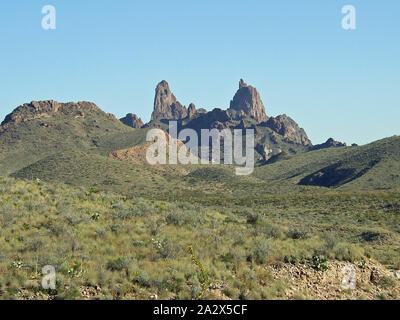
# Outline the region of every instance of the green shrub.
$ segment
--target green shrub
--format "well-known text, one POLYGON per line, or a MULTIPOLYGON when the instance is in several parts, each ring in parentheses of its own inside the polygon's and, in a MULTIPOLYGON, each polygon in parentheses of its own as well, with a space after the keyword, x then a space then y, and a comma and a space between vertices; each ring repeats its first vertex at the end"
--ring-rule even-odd
POLYGON ((152 239, 154 247, 155 247, 163 259, 172 258, 176 255, 175 254, 176 250, 172 240, 169 238, 163 238, 165 239, 158 240, 152 239))
POLYGON ((296 240, 303 239, 307 239, 311 237, 311 235, 307 231, 295 228, 296 229, 291 229, 287 234, 288 238, 290 238, 296 240))
POLYGON ((239 298, 240 294, 240 290, 238 288, 230 287, 226 287, 225 289, 224 287, 223 293, 230 298, 234 300, 237 300, 239 298))
POLYGON ((147 272, 143 270, 137 270, 135 273, 134 283, 135 282, 137 282, 140 286, 145 287, 149 287, 150 285, 150 278, 147 272))
POLYGON ((106 267, 108 270, 115 271, 129 270, 129 268, 132 262, 131 259, 129 259, 125 257, 119 257, 108 261, 106 265, 106 267))
POLYGON ((245 212, 246 220, 248 224, 257 224, 261 217, 260 218, 260 214, 251 210, 249 210, 245 212))
POLYGON ((76 288, 72 288, 63 292, 58 295, 57 296, 58 299, 71 300, 77 300, 82 298, 82 296, 78 289, 76 288))
POLYGON ((300 259, 294 255, 285 255, 284 257, 284 261, 285 263, 289 263, 295 265, 299 263, 301 263, 305 260, 300 259))
POLYGON ((259 264, 264 264, 267 260, 267 258, 271 256, 273 251, 272 248, 271 243, 270 241, 263 238, 257 238, 254 242, 254 249, 253 253, 254 261, 259 264))
POLYGON ((227 254, 221 255, 221 260, 226 263, 229 263, 233 261, 234 257, 234 255, 230 252, 225 253, 227 254))
POLYGON ((178 226, 182 226, 186 224, 189 224, 193 226, 196 226, 205 222, 205 214, 202 212, 194 211, 190 210, 186 211, 180 210, 176 210, 171 212, 171 213, 167 215, 166 220, 168 224, 172 224, 178 226))
POLYGON ((339 243, 333 250, 336 259, 343 261, 355 262, 356 261, 362 260, 364 256, 364 250, 361 248, 355 245, 343 243, 339 243))
POLYGON ((383 276, 377 281, 377 285, 385 289, 391 288, 396 286, 396 281, 392 278, 388 276, 383 276))
POLYGON ((257 225, 256 230, 256 234, 260 236, 264 236, 268 238, 278 239, 282 239, 285 238, 284 232, 283 228, 274 224, 266 223, 267 222, 262 222, 257 225))
POLYGON ((119 203, 118 203, 113 205, 112 204, 111 209, 113 210, 113 214, 112 212, 114 219, 116 219, 127 220, 134 216, 135 213, 131 207, 130 209, 127 205, 119 203))
POLYGON ((324 234, 324 236, 325 246, 328 251, 333 250, 334 248, 339 242, 340 241, 338 237, 335 233, 331 232, 324 234))
POLYGON ((327 261, 327 257, 322 255, 314 255, 311 260, 311 264, 314 269, 318 271, 326 271, 328 268, 327 261))

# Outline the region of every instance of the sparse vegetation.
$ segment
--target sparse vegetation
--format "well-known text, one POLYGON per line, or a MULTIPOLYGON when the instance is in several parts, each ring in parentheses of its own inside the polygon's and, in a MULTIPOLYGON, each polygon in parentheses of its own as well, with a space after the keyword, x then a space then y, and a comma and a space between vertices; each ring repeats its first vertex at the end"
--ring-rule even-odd
MULTIPOLYGON (((329 259, 343 260, 359 264, 365 260, 374 259, 394 268, 399 260, 396 244, 399 240, 399 213, 379 214, 389 204, 395 204, 400 195, 395 192, 363 193, 345 193, 327 192, 320 194, 273 195, 257 198, 215 199, 205 198, 202 205, 185 202, 172 202, 139 198, 130 199, 124 196, 97 190, 49 184, 39 180, 28 182, 11 178, 0 178, 0 244, 2 248, 0 259, 0 292, 2 298, 33 298, 54 297, 66 299, 97 298, 124 298, 147 299, 154 295, 160 298, 191 299, 200 296, 203 280, 198 269, 184 249, 191 243, 209 279, 204 298, 212 298, 211 291, 213 287, 220 288, 221 294, 236 299, 271 299, 284 297, 284 287, 269 276, 260 274, 260 268, 269 264, 309 265, 321 272, 327 269, 329 259), (57 269, 57 289, 51 292, 41 290, 41 267, 51 264, 57 269)), ((388 276, 379 280, 378 286, 391 291, 398 284, 388 276)), ((302 299, 310 296, 300 292, 295 297, 302 299)))
MULTIPOLYGON (((146 164, 107 156, 109 152, 139 145, 144 142, 146 129, 132 129, 100 113, 93 113, 86 117, 68 118, 60 114, 47 118, 45 127, 41 126, 42 118, 23 122, 0 133, 0 298, 5 299, 194 299, 201 297, 205 299, 283 299, 289 297, 299 299, 312 299, 315 292, 302 287, 298 292, 290 292, 291 277, 275 278, 278 271, 294 267, 292 274, 301 277, 326 275, 333 263, 350 264, 366 272, 369 262, 385 266, 388 271, 400 269, 400 228, 399 137, 388 138, 363 147, 342 147, 297 154, 295 149, 288 157, 278 157, 269 163, 259 163, 252 176, 235 176, 233 166, 218 165, 152 167, 146 164), (54 266, 57 273, 56 290, 45 290, 41 288, 42 268, 45 264, 54 266), (328 188, 321 187, 321 180, 313 186, 296 184, 306 177, 308 182, 321 175, 334 176, 336 168, 345 173, 328 188), (191 244, 204 273, 185 250, 191 244), (342 161, 332 172, 326 169, 342 161), (207 275, 207 286, 203 297, 204 279, 207 275)), ((359 288, 366 297, 391 299, 398 296, 399 283, 388 275, 370 281, 366 274, 367 283, 359 288), (378 294, 372 288, 385 291, 378 294)), ((339 289, 342 283, 339 279, 334 285, 339 289)), ((341 292, 342 298, 352 293, 341 292)), ((298 152, 306 151, 303 145, 298 152)))

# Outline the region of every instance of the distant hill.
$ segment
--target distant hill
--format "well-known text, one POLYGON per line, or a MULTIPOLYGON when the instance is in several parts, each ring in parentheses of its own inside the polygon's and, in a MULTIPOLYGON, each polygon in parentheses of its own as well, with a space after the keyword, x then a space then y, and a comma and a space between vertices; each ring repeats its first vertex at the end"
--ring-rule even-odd
POLYGON ((67 103, 60 103, 53 101, 30 102, 17 108, 7 116, 0 127, 0 174, 5 175, 9 174, 48 156, 59 152, 80 150, 90 153, 104 154, 108 152, 137 144, 145 140, 145 130, 134 129, 125 125, 113 116, 104 112, 94 104, 89 102, 67 103))
POLYGON ((291 158, 257 168, 254 174, 257 177, 271 182, 284 180, 303 185, 331 187, 339 187, 342 189, 391 189, 400 187, 400 137, 394 136, 359 147, 341 147, 324 149, 305 153, 291 158))

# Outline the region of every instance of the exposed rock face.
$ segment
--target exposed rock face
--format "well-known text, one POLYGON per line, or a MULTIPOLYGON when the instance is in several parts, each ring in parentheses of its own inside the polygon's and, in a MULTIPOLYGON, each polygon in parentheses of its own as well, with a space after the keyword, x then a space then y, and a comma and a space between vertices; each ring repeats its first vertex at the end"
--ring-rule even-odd
POLYGON ((195 130, 199 130, 209 128, 214 128, 221 129, 229 127, 230 123, 229 122, 231 119, 230 115, 228 111, 219 109, 220 108, 216 108, 209 112, 204 113, 190 121, 185 127, 194 129, 195 130))
MULTIPOLYGON (((227 110, 222 110, 217 108, 204 114, 200 114, 200 109, 197 111, 198 115, 184 124, 184 127, 198 130, 204 128, 216 128, 221 130, 225 128, 240 129, 254 128, 257 135, 257 126, 262 126, 270 128, 277 136, 281 136, 285 142, 299 144, 310 147, 313 146, 304 130, 298 126, 298 124, 286 115, 281 115, 275 118, 274 117, 268 118, 265 112, 264 106, 256 89, 248 85, 242 80, 239 81, 239 89, 231 103, 231 107, 227 110)), ((268 158, 277 152, 276 147, 272 152, 267 152, 263 149, 260 153, 264 158, 268 158)), ((189 112, 190 117, 193 112, 189 112)), ((271 137, 272 142, 274 137, 271 137)))
MULTIPOLYGON (((112 151, 107 156, 110 158, 118 160, 135 164, 144 165, 148 165, 148 162, 146 158, 147 149, 152 145, 152 142, 146 142, 146 143, 125 149, 112 151)), ((169 172, 180 173, 184 175, 188 174, 187 170, 182 166, 168 165, 156 164, 152 166, 152 167, 161 171, 165 171, 169 172)), ((189 152, 183 142, 174 138, 165 131, 165 139, 166 145, 167 159, 169 156, 169 146, 172 141, 176 142, 178 150, 186 150, 186 154, 189 152)), ((200 160, 192 154, 192 162, 197 162, 200 160)))
POLYGON ((261 99, 258 91, 253 87, 248 85, 241 79, 239 83, 239 89, 236 93, 233 99, 230 103, 230 109, 238 111, 243 111, 246 115, 251 117, 255 119, 259 123, 269 120, 266 114, 264 105, 261 99))
POLYGON ((262 160, 267 161, 272 156, 273 152, 273 150, 267 145, 257 144, 255 148, 258 153, 262 156, 262 160))
POLYGON ((343 147, 348 145, 345 143, 340 142, 333 139, 334 138, 330 138, 324 143, 313 146, 310 150, 318 150, 326 148, 335 147, 343 147))
POLYGON ((30 103, 27 103, 14 109, 13 112, 7 115, 4 120, 1 124, 1 126, 11 123, 18 124, 18 123, 42 117, 49 116, 58 112, 58 111, 61 106, 58 102, 51 100, 47 101, 34 101, 30 103))
POLYGON ((27 103, 18 107, 11 113, 7 115, 1 125, 3 127, 13 124, 17 125, 19 123, 41 118, 45 118, 50 117, 58 113, 70 114, 75 116, 75 118, 84 118, 87 113, 93 112, 104 115, 113 120, 118 121, 118 120, 114 115, 104 112, 97 106, 93 103, 89 102, 79 102, 75 103, 71 102, 67 103, 61 103, 51 100, 45 101, 34 101, 30 103, 27 103))
POLYGON ((191 103, 188 108, 188 117, 191 118, 195 115, 197 111, 195 105, 192 103, 191 103))
POLYGON ((198 110, 197 108, 197 113, 207 113, 207 110, 203 108, 199 108, 198 110))
POLYGON ((174 120, 178 120, 187 117, 188 111, 186 107, 181 105, 171 91, 167 82, 168 81, 162 80, 157 86, 155 90, 154 109, 150 120, 159 120, 163 119, 174 120))
POLYGON ((129 113, 124 117, 119 120, 126 125, 127 125, 134 128, 140 128, 144 126, 144 124, 142 120, 135 114, 129 113))
POLYGON ((288 141, 300 144, 307 146, 311 146, 312 144, 303 128, 300 128, 296 122, 285 114, 284 115, 280 115, 275 118, 271 117, 265 122, 261 125, 268 127, 282 136, 288 141))

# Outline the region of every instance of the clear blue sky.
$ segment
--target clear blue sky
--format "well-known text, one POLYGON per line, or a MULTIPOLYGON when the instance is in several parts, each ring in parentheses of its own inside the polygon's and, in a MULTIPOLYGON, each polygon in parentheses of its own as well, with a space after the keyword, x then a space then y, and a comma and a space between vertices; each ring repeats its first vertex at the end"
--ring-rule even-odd
POLYGON ((173 92, 183 104, 194 103, 209 110, 215 107, 227 108, 241 78, 259 90, 269 115, 288 114, 304 128, 314 143, 321 143, 331 136, 338 140, 363 144, 384 137, 399 134, 400 104, 400 1, 396 0, 273 0, 177 0, 151 1, 119 0, 114 1, 92 0, 1 0, 0 5, 0 117, 2 118, 18 105, 35 100, 53 99, 61 102, 86 100, 95 102, 104 110, 120 117, 129 112, 137 113, 145 121, 149 120, 153 105, 154 89, 157 83, 164 79, 168 81, 173 92), (357 30, 346 31, 341 28, 342 5, 353 4, 357 10, 357 30), (57 30, 46 31, 41 28, 42 8, 46 4, 54 5, 57 11, 57 30))

